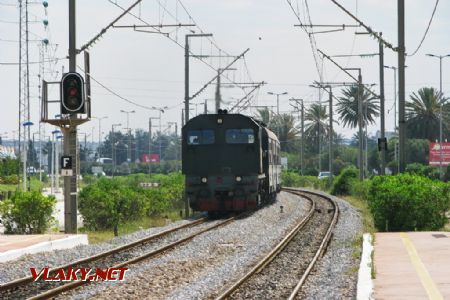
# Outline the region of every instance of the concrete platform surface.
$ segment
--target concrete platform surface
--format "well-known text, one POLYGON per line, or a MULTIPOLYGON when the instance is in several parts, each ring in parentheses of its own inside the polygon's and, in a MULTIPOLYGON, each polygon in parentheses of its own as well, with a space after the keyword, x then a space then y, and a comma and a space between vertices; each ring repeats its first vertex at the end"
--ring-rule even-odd
POLYGON ((408 232, 406 233, 376 233, 374 249, 374 259, 376 278, 374 281, 374 299, 450 299, 450 232, 408 232))
POLYGON ((67 249, 83 244, 88 244, 87 235, 83 234, 72 235, 66 234, 53 234, 31 235, 6 235, 0 234, 0 262, 4 262, 10 260, 15 259, 25 254, 30 254, 39 252, 50 251, 58 249, 67 249))

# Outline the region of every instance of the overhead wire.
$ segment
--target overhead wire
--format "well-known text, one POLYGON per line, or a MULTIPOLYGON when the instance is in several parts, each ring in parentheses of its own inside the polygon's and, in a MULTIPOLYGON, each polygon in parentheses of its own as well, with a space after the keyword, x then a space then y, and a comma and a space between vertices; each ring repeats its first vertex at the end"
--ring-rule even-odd
MULTIPOLYGON (((153 106, 152 107, 140 104, 121 95, 102 83, 90 74, 89 75, 91 80, 93 81, 107 91, 118 98, 128 103, 144 109, 151 110, 158 110, 158 108, 153 106)), ((83 72, 85 72, 83 68, 79 66, 76 66, 83 72)), ((178 104, 172 107, 173 108, 178 106, 181 104, 178 104)), ((171 109, 170 107, 167 109, 171 109)))
MULTIPOLYGON (((308 36, 312 52, 316 67, 317 72, 321 81, 323 77, 321 71, 320 66, 319 68, 318 57, 317 52, 315 44, 315 40, 305 27, 301 26, 301 28, 305 31, 308 36)), ((298 11, 296 11, 292 3, 292 0, 286 0, 289 6, 294 14, 297 18, 300 23, 300 25, 304 25, 301 19, 300 14, 298 11)), ((306 14, 305 16, 305 23, 306 21, 306 14)), ((311 23, 311 19, 309 17, 310 21, 311 23)))
POLYGON ((418 52, 422 45, 428 33, 432 22, 439 2, 439 0, 436 0, 434 8, 430 19, 428 23, 427 27, 423 36, 418 46, 412 54, 406 56, 413 56, 418 52))
MULTIPOLYGON (((142 18, 138 16, 137 16, 130 11, 126 14, 132 15, 131 16, 140 21, 144 24, 152 28, 161 33, 160 29, 156 26, 153 26, 142 18)), ((241 87, 235 82, 226 75, 221 74, 223 78, 224 78, 241 89, 245 94, 245 90, 241 87)), ((184 49, 184 46, 179 42, 171 36, 165 35, 165 37, 169 39, 180 47, 184 49)), ((216 68, 206 61, 198 57, 196 57, 197 59, 201 61, 214 71, 217 72, 216 68)), ((126 9, 117 3, 111 0, 106 0, 109 2, 119 8, 123 10, 125 10, 126 9)), ((195 57, 190 49, 189 53, 193 55, 195 57)), ((183 7, 185 9, 184 5, 180 2, 180 3, 183 7)), ((192 22, 193 20, 189 13, 189 17, 191 18, 192 22)), ((201 31, 200 26, 199 28, 197 24, 196 25, 201 31)), ((224 53, 226 53, 225 50, 224 53)))

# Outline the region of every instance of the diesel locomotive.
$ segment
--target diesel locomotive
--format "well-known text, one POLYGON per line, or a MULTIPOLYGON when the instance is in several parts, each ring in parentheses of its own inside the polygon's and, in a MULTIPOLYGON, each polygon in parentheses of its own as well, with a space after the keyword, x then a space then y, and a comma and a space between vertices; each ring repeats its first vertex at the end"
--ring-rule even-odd
POLYGON ((185 175, 186 193, 191 208, 196 211, 206 211, 210 214, 254 209, 276 198, 276 194, 281 190, 281 171, 280 144, 276 135, 261 122, 251 117, 240 114, 228 114, 226 110, 219 110, 218 114, 204 114, 190 119, 182 129, 182 171, 185 175))

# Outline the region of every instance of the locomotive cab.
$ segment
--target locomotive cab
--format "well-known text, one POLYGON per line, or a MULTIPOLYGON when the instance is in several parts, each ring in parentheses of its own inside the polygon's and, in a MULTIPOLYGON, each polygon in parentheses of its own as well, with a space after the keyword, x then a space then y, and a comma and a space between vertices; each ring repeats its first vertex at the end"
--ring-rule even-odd
POLYGON ((220 114, 200 115, 189 120, 182 130, 182 171, 186 178, 186 196, 193 210, 213 212, 242 211, 258 207, 267 198, 267 194, 276 190, 268 188, 270 179, 268 175, 271 170, 265 165, 273 154, 265 143, 269 133, 275 141, 276 136, 252 118, 239 114, 234 114, 218 113, 220 114))

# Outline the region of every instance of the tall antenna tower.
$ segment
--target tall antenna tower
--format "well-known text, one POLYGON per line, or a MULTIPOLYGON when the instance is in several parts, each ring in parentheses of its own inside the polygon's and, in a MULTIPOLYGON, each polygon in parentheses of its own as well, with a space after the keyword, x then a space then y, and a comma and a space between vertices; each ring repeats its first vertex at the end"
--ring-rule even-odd
POLYGON ((32 124, 30 120, 30 109, 29 76, 29 31, 28 27, 29 23, 28 14, 28 0, 19 0, 19 69, 19 129, 18 127, 19 135, 19 155, 22 165, 23 186, 23 190, 27 190, 27 164, 28 144, 30 140, 30 127, 32 124))

